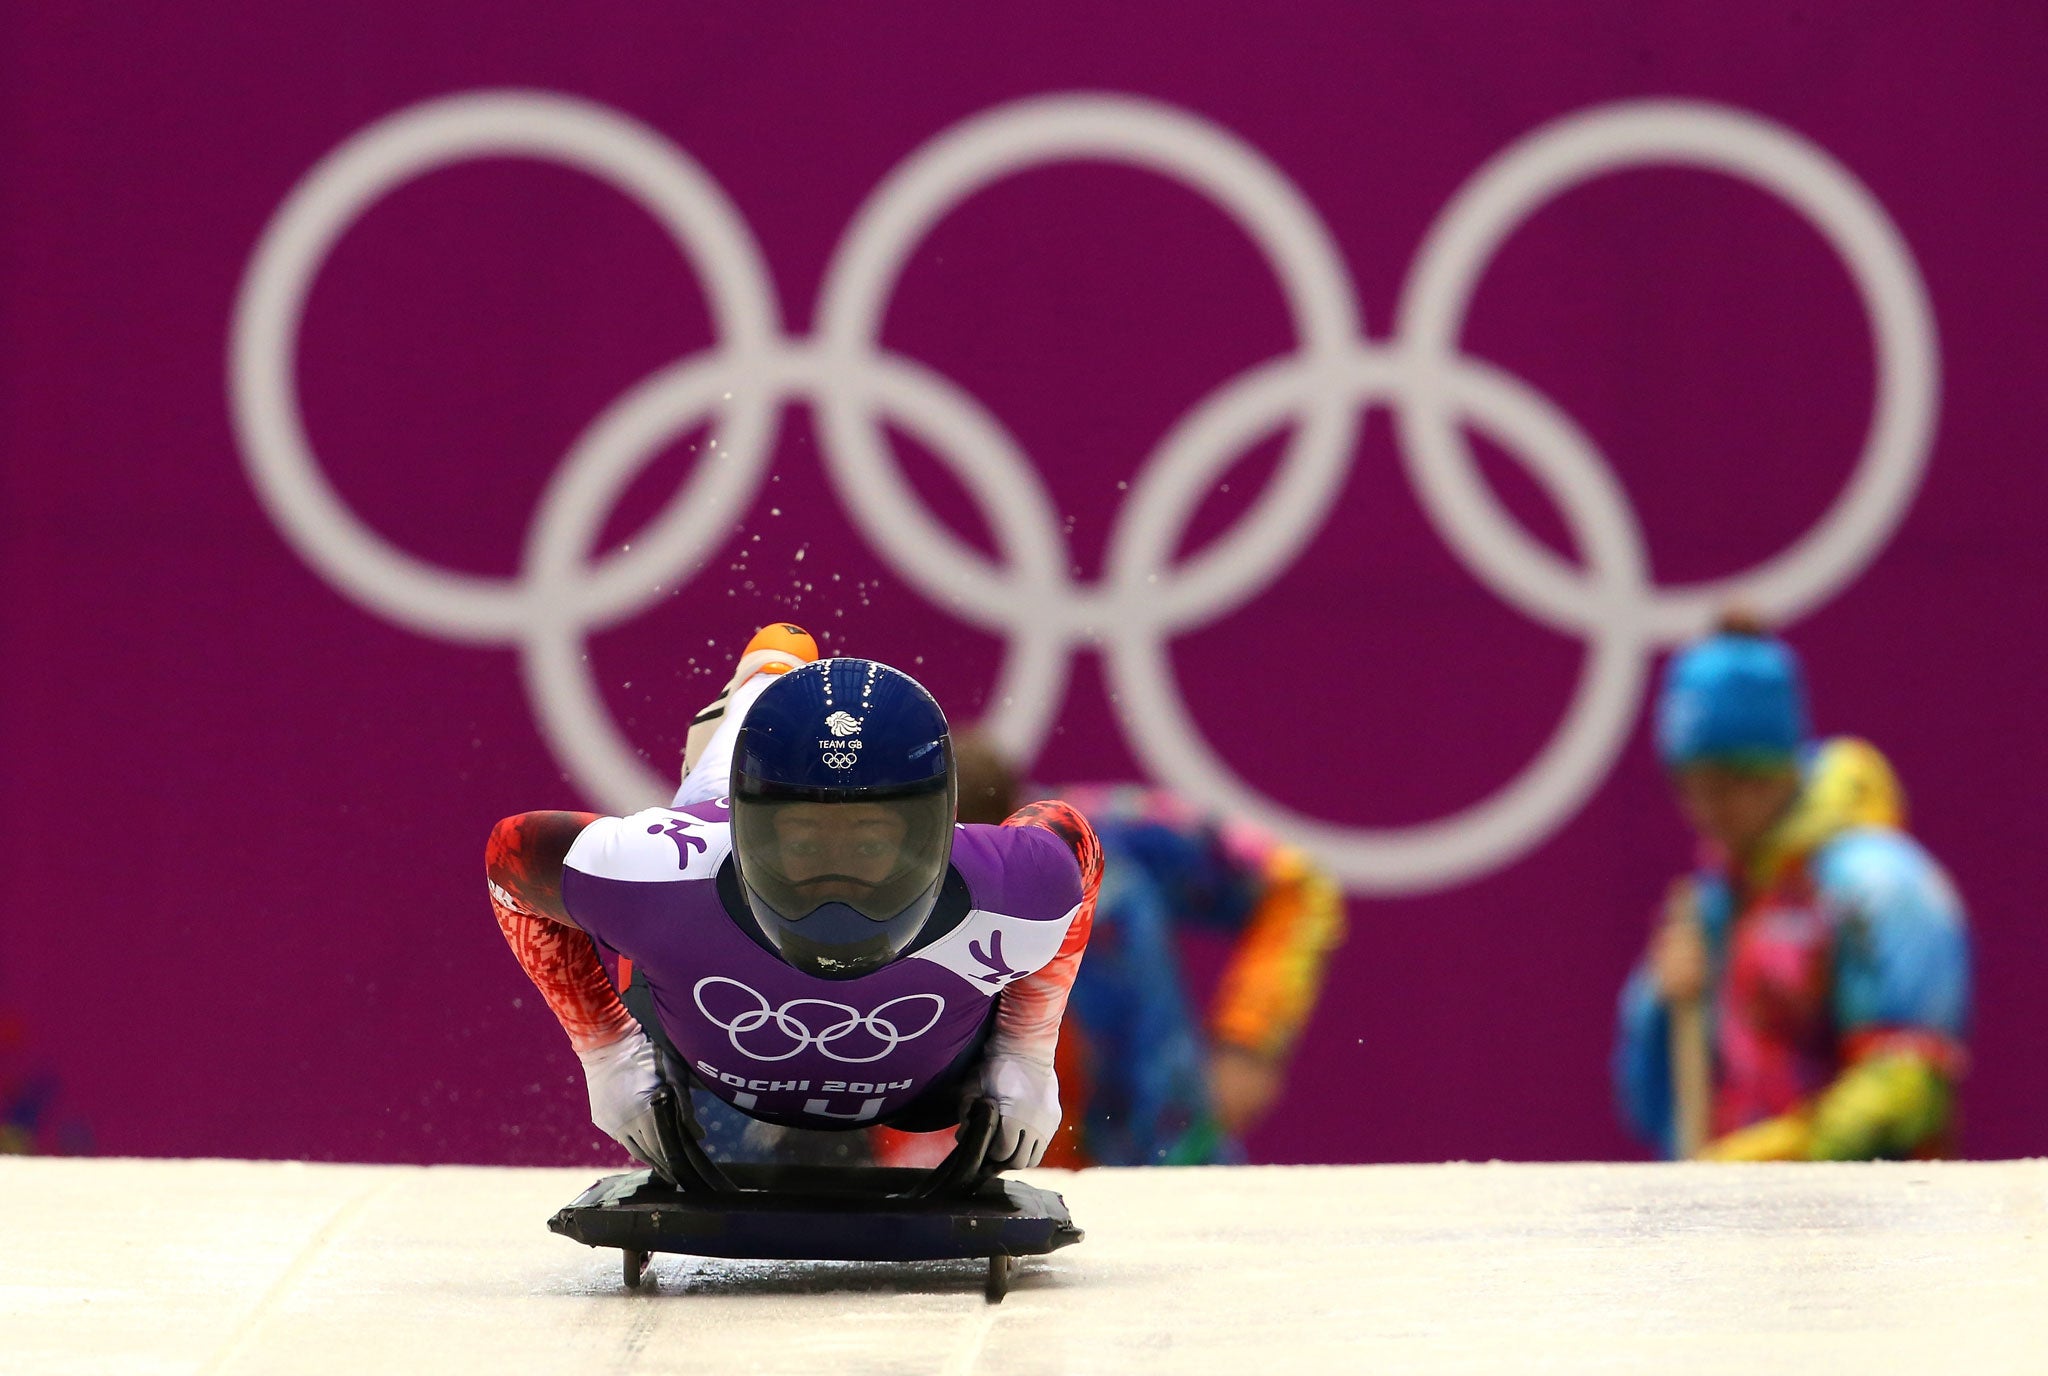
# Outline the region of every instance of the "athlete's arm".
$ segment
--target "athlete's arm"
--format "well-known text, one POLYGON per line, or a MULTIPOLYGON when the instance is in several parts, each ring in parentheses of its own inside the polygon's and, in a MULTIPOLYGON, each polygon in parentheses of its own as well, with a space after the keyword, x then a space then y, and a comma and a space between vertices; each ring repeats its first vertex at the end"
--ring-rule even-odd
POLYGON ((486 847, 487 875, 495 900, 501 893, 510 904, 558 924, 575 925, 563 904, 561 895, 565 859, 577 836, 596 818, 596 814, 564 811, 536 811, 505 818, 494 827, 486 847))
POLYGON ((1063 1014, 1092 926, 1102 867, 1101 847, 1090 825, 1075 809, 1060 801, 1029 804, 1006 819, 1004 826, 1035 826, 1053 834, 1071 851, 1079 870, 1080 896, 1058 950, 1045 965, 1006 986, 997 997, 994 1025, 987 1042, 979 1078, 979 1092, 996 1106, 994 1137, 986 1159, 999 1170, 1037 1166, 1062 1119, 1054 1059, 1063 1014))
POLYGON ((600 963, 593 939, 571 920, 562 897, 565 858, 576 839, 596 818, 594 814, 571 812, 531 812, 504 819, 494 828, 487 847, 488 888, 495 916, 515 956, 567 1034, 584 1070, 593 1122, 641 1161, 669 1175, 651 1102, 661 1082, 656 1050, 630 1011, 626 1009, 600 963))
POLYGON ((1028 804, 1003 821, 1003 826, 1035 826, 1050 832, 1070 847, 1080 868, 1082 896, 1066 935, 1054 957, 1038 970, 1009 985, 998 997, 995 1029, 991 1041, 991 1054, 1020 1054, 1050 1065, 1058 1038, 1060 1023, 1091 932, 1102 867, 1102 851, 1092 828, 1077 810, 1062 802, 1045 801, 1028 804))
POLYGON ((487 848, 488 886, 494 914, 516 958, 557 1017, 578 1053, 613 1044, 638 1027, 619 999, 601 965, 592 939, 573 923, 562 900, 563 860, 578 834, 596 818, 594 814, 574 812, 531 812, 504 819, 493 830, 487 848))

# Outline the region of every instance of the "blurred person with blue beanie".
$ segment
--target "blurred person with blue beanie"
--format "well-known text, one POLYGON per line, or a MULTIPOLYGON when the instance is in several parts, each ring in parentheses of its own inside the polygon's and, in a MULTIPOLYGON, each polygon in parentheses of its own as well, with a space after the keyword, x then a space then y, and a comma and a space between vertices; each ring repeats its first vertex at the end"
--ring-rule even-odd
POLYGON ((1700 846, 1694 868, 1672 884, 1659 928, 1621 995, 1613 1073, 1621 1113, 1632 1132, 1666 1156, 1727 1160, 1833 1160, 1946 1156, 1953 1152, 1956 1087, 1965 1069, 1971 960, 1964 911, 1948 875, 1906 831, 1903 795, 1888 762, 1871 744, 1851 737, 1813 738, 1800 663, 1791 648, 1749 617, 1731 613, 1715 632, 1683 648, 1668 665, 1656 707, 1656 747, 1700 846))

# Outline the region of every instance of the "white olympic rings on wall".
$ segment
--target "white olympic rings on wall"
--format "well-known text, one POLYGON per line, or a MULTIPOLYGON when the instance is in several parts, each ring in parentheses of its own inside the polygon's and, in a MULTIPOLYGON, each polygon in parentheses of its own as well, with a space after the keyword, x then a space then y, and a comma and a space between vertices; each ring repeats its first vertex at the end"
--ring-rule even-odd
POLYGON ((590 632, 636 614, 699 572, 760 492, 781 408, 800 402, 816 408, 828 474, 854 521, 900 576, 936 605, 1007 639, 991 729, 1026 762, 1043 744, 1078 647, 1100 646, 1135 750, 1158 780, 1205 804, 1248 815, 1311 849, 1356 892, 1432 890, 1491 871, 1532 848, 1571 817, 1610 771, 1639 711, 1650 654, 1702 628, 1718 604, 1736 599, 1781 622, 1806 614, 1856 577, 1887 540, 1916 492, 1930 448, 1939 391, 1933 312, 1910 250, 1871 193, 1825 152, 1787 129, 1741 110, 1693 101, 1627 101, 1579 112, 1533 131, 1482 165, 1431 226, 1401 297, 1391 340, 1367 338, 1340 253, 1315 211, 1277 167, 1234 135, 1183 110, 1132 97, 1068 94, 1021 100, 972 117, 913 152, 856 213, 825 275, 813 337, 788 336, 761 251, 719 186, 680 148, 607 107, 547 93, 482 91, 415 105, 364 129, 316 165, 288 196, 256 247, 236 305, 230 367, 234 418, 249 476, 281 531, 316 569, 361 605, 427 636, 517 646, 542 731, 580 788, 622 814, 667 793, 608 716, 583 651, 590 632), (399 184, 455 162, 509 154, 556 162, 605 180, 652 214, 705 281, 719 343, 643 378, 589 424, 542 494, 515 579, 478 578, 414 560, 364 525, 325 479, 302 425, 293 361, 306 297, 330 250, 361 214, 399 184), (1764 564, 1707 584, 1654 584, 1635 512, 1596 445, 1553 403, 1518 379, 1458 350, 1466 310, 1495 251, 1542 204, 1582 182, 1629 167, 1670 164, 1708 169, 1757 184, 1806 217, 1843 261, 1870 319, 1875 359, 1874 416, 1848 484, 1810 532, 1764 564), (1168 641, 1257 597, 1318 533, 1344 479, 1364 409, 1383 404, 1394 410, 1406 468, 1435 529, 1474 577, 1534 620, 1587 641, 1589 654, 1564 718, 1527 769, 1487 798, 1438 821, 1392 828, 1344 827, 1298 813, 1254 790, 1214 751, 1174 685, 1168 641), (1247 371, 1189 409, 1137 473, 1095 585, 1076 583, 1055 506, 1027 455, 985 408, 928 366, 882 348, 881 320, 899 274, 932 226, 978 189, 1028 168, 1075 160, 1122 162, 1175 180, 1208 197, 1250 236, 1273 270, 1297 334, 1293 352, 1247 371), (710 419, 717 437, 687 483, 630 547, 590 562, 608 511, 633 478, 679 435, 710 419), (1293 432, 1273 477, 1238 525, 1177 566, 1181 533, 1215 480, 1248 446, 1286 426, 1293 432), (1526 467, 1564 517, 1585 567, 1576 569, 1518 526, 1485 485, 1466 440, 1479 430, 1526 467), (889 450, 884 423, 902 428, 949 465, 995 532, 998 562, 965 544, 923 506, 889 450))
POLYGON ((812 1048, 832 1060, 846 1064, 866 1064, 883 1059, 903 1043, 918 1038, 936 1026, 945 1010, 945 1000, 935 993, 915 993, 888 1000, 869 1013, 826 999, 796 998, 775 1007, 756 989, 730 977, 712 976, 697 981, 692 998, 700 1014, 726 1034, 734 1050, 758 1062, 784 1061, 812 1048), (706 1006, 705 989, 717 985, 730 986, 745 995, 752 1006, 723 1019, 706 1006), (891 1009, 927 1002, 932 1005, 929 1017, 921 1025, 906 1031, 884 1013, 891 1009), (853 1055, 834 1050, 832 1045, 858 1032, 883 1045, 869 1054, 853 1055), (773 1023, 771 1042, 789 1041, 789 1046, 762 1051, 741 1041, 773 1023), (799 1009, 817 1009, 832 1020, 814 1030, 799 1009))

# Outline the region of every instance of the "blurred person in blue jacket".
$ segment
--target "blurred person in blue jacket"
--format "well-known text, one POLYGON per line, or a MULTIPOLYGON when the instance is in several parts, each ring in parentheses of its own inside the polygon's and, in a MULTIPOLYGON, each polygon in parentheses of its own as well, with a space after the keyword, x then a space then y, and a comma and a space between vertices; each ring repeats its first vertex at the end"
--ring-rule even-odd
POLYGON ((1791 648, 1748 617, 1733 615, 1716 632, 1682 649, 1668 666, 1657 704, 1657 746, 1700 847, 1695 867, 1672 885, 1659 929, 1622 992, 1613 1068, 1618 1104, 1631 1131, 1666 1156, 1726 1160, 1835 1160, 1947 1156, 1953 1153, 1957 1085, 1964 1072, 1970 997, 1969 947, 1963 907, 1946 873, 1905 830, 1904 800, 1890 765, 1872 745, 1853 738, 1812 739, 1800 665, 1791 648))
MULTIPOLYGON (((1103 874, 1089 950, 1076 977, 1055 1057, 1065 1118, 1044 1160, 1045 1166, 1210 1164, 1243 1161, 1242 1138, 1270 1111, 1283 1091, 1288 1061, 1319 996, 1329 956, 1343 938, 1344 912, 1340 889, 1305 854, 1249 826, 1207 814, 1172 793, 1136 784, 1065 787, 1059 794, 1090 821, 1103 848, 1103 874), (1215 932, 1230 943, 1225 967, 1206 1009, 1199 1009, 1189 989, 1180 946, 1183 934, 1215 932)), ((987 739, 966 732, 955 742, 960 773, 959 821, 976 822, 1008 814, 1020 792, 1014 768, 987 739)), ((923 1142, 883 1132, 877 1154, 882 1160, 909 1164, 943 1152, 948 1139, 923 1142)))

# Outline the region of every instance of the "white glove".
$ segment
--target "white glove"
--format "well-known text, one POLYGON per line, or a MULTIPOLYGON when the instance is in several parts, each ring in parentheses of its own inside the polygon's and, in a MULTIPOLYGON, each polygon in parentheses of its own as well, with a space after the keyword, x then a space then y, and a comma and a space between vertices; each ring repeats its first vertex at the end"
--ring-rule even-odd
POLYGON ((609 1045, 577 1052, 586 1076, 592 1122, 639 1160, 667 1177, 672 1172, 661 1150, 656 1114, 649 1101, 662 1084, 656 1048, 642 1029, 635 1028, 629 1035, 609 1045))
POLYGON ((1056 1075, 1052 1064, 1017 1055, 1000 1053, 989 1056, 981 1066, 980 1095, 993 1101, 996 1111, 994 1130, 986 1160, 997 1169, 1020 1169, 1038 1165, 1062 1120, 1056 1075))

